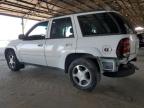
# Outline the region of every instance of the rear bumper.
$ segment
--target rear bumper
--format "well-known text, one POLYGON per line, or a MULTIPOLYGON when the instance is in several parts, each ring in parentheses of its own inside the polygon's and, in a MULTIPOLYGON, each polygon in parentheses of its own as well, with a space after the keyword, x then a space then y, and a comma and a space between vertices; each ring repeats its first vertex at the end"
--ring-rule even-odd
POLYGON ((101 62, 103 71, 106 72, 104 71, 110 72, 114 72, 118 71, 118 63, 116 59, 114 58, 101 58, 101 62))
POLYGON ((129 76, 133 74, 134 74, 136 69, 134 65, 130 63, 129 63, 125 65, 121 65, 118 70, 117 72, 106 72, 102 73, 106 76, 111 77, 124 77, 129 76))
POLYGON ((128 61, 132 61, 133 59, 137 57, 137 53, 133 53, 132 55, 131 53, 128 59, 128 61))
POLYGON ((129 62, 131 61, 134 61, 136 60, 136 58, 132 59, 129 61, 128 60, 124 60, 120 61, 115 58, 108 59, 104 58, 102 58, 101 61, 102 67, 104 72, 114 72, 112 73, 123 71, 129 71, 129 69, 133 69, 131 68, 135 69, 135 66, 129 62))
POLYGON ((130 71, 135 72, 136 68, 134 64, 130 63, 127 64, 121 65, 120 65, 118 69, 118 72, 122 73, 125 72, 132 72, 130 71))

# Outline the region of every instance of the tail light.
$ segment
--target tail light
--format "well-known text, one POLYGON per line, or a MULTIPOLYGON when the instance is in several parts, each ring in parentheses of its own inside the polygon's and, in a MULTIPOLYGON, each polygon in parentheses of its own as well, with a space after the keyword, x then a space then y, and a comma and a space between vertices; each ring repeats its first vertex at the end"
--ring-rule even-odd
POLYGON ((116 52, 118 57, 121 58, 125 58, 129 56, 130 54, 130 39, 129 38, 125 38, 121 40, 120 41, 118 45, 117 50, 116 52))

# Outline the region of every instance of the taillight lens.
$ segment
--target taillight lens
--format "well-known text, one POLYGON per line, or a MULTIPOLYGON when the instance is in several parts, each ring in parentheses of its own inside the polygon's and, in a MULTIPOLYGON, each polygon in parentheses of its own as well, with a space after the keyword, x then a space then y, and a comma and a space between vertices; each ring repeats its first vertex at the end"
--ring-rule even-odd
POLYGON ((116 52, 118 57, 121 58, 125 58, 129 56, 130 54, 130 39, 129 38, 125 38, 121 40, 120 41, 118 45, 117 50, 116 52))

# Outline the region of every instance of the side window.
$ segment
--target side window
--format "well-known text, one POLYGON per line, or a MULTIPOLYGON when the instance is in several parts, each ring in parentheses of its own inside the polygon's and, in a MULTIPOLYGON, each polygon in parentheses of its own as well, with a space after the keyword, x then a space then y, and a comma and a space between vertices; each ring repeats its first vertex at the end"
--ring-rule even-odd
POLYGON ((120 15, 116 13, 110 13, 114 18, 117 22, 120 28, 122 34, 134 33, 134 30, 132 25, 124 18, 120 15))
POLYGON ((50 34, 50 38, 54 39, 57 38, 69 38, 74 37, 73 29, 72 25, 71 18, 62 18, 60 19, 56 19, 52 21, 51 32, 50 34))
POLYGON ((48 26, 48 22, 46 21, 47 22, 43 22, 36 25, 35 26, 29 34, 28 32, 28 39, 32 39, 30 40, 35 39, 33 40, 38 39, 44 39, 45 38, 48 26))
POLYGON ((103 35, 107 35, 118 34, 119 32, 119 30, 116 24, 113 20, 108 14, 104 13, 100 13, 98 14, 94 14, 86 15, 78 16, 78 20, 80 25, 81 31, 84 37, 85 36, 90 36, 103 35))
POLYGON ((100 13, 102 14, 97 14, 97 16, 102 25, 104 26, 106 30, 106 34, 119 34, 119 30, 116 24, 112 18, 108 13, 100 13))
POLYGON ((78 20, 80 25, 81 31, 83 35, 83 36, 87 36, 92 35, 102 34, 106 33, 106 30, 100 22, 95 14, 91 15, 86 15, 78 16, 78 20))

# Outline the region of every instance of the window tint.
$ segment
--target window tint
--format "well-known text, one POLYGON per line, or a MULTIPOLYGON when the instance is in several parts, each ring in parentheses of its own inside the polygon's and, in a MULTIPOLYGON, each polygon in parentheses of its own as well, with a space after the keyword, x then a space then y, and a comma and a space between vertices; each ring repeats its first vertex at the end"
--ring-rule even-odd
POLYGON ((34 36, 44 36, 45 37, 47 30, 48 26, 48 22, 43 22, 38 24, 37 24, 33 30, 28 34, 29 37, 34 36))
POLYGON ((110 17, 107 13, 100 13, 102 14, 97 14, 98 19, 102 25, 103 25, 106 30, 106 34, 114 34, 119 33, 119 30, 116 24, 112 18, 111 19, 111 15, 110 17))
POLYGON ((119 33, 119 30, 116 24, 111 17, 112 16, 110 16, 106 13, 101 13, 97 14, 93 14, 87 15, 78 16, 78 20, 80 25, 83 36, 87 36, 98 35, 113 34, 115 34, 119 33))
POLYGON ((50 38, 67 38, 74 37, 72 25, 71 19, 69 18, 60 18, 62 19, 57 19, 53 20, 51 30, 50 38))
POLYGON ((120 28, 121 33, 123 34, 134 33, 133 27, 132 26, 128 21, 118 14, 116 13, 111 13, 113 12, 110 13, 117 22, 120 28))

